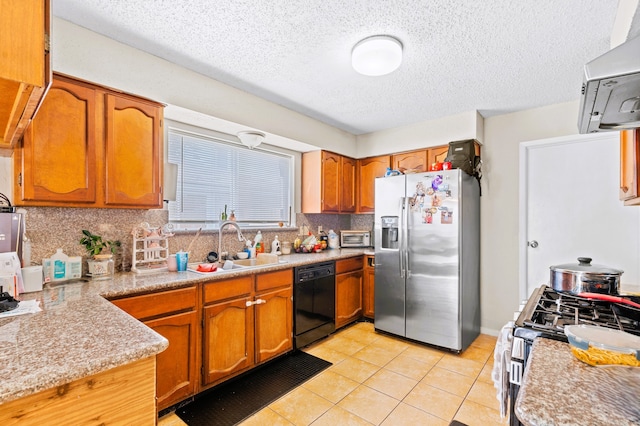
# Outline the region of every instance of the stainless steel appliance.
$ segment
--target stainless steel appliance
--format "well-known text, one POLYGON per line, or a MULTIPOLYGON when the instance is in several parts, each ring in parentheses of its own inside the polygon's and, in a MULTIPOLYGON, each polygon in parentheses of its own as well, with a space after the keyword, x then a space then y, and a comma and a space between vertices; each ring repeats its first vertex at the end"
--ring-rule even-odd
POLYGON ((24 229, 24 222, 22 213, 8 212, 0 212, 0 253, 11 252, 17 252, 19 258, 22 262, 22 248, 24 229))
POLYGON ((335 331, 335 262, 325 262, 311 265, 294 268, 294 297, 293 301, 294 311, 294 348, 300 348, 329 335, 335 331))
POLYGON ((371 247, 371 235, 370 231, 358 230, 340 230, 340 246, 345 248, 354 247, 371 247))
POLYGON ((640 336, 640 309, 613 302, 581 297, 567 292, 559 292, 547 286, 543 285, 534 291, 516 320, 513 335, 509 373, 509 390, 510 426, 522 426, 514 413, 514 407, 523 378, 534 339, 541 337, 568 342, 564 331, 564 325, 584 324, 595 325, 628 332, 640 336))
POLYGON ((375 238, 375 329, 456 351, 463 351, 479 334, 480 326, 479 283, 480 219, 479 187, 475 178, 457 169, 379 178, 375 181, 375 213, 374 226, 375 238))
POLYGON ((614 48, 585 65, 578 122, 579 133, 585 133, 640 128, 640 35, 614 48))

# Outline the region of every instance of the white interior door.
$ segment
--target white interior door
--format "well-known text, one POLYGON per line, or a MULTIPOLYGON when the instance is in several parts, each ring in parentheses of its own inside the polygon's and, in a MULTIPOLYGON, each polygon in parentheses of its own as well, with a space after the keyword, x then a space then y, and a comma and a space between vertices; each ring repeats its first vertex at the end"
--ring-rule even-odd
POLYGON ((619 176, 619 132, 612 132, 593 135, 582 135, 523 143, 520 148, 521 188, 520 264, 521 268, 520 293, 522 299, 528 298, 533 289, 549 282, 549 266, 577 262, 577 257, 592 257, 592 263, 621 269, 625 271, 621 279, 621 283, 637 284, 639 275, 638 264, 640 241, 640 207, 624 206, 618 198, 619 176))

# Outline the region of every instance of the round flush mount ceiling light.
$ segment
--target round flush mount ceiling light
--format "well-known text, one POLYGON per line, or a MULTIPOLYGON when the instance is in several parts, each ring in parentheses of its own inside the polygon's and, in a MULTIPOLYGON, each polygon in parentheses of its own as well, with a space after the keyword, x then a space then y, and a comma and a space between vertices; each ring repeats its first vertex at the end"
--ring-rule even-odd
POLYGON ((265 135, 264 133, 256 131, 242 131, 237 133, 237 136, 242 144, 252 149, 260 145, 264 141, 265 135))
POLYGON ((403 47, 401 42, 397 39, 393 37, 384 35, 379 35, 366 38, 357 43, 352 50, 352 66, 358 73, 369 76, 379 76, 391 73, 399 67, 402 61, 402 53, 403 47))

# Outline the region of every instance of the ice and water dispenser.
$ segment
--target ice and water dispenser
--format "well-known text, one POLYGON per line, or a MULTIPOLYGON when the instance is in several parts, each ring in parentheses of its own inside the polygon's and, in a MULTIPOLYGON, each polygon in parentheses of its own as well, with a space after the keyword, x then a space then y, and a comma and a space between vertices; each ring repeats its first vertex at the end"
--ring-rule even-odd
POLYGON ((381 247, 389 249, 397 249, 399 246, 398 242, 399 236, 399 231, 398 227, 399 221, 399 216, 381 216, 381 224, 382 236, 381 247))

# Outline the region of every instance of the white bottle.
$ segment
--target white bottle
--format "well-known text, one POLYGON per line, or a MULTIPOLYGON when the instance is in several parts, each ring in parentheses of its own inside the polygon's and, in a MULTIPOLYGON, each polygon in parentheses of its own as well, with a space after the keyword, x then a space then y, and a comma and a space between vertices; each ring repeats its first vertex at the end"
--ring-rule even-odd
POLYGON ((66 279, 66 271, 68 259, 69 259, 67 255, 63 253, 62 249, 58 248, 55 254, 51 256, 51 266, 52 270, 51 275, 52 281, 58 281, 66 279))
POLYGON ((338 235, 332 230, 330 230, 328 234, 328 247, 331 249, 335 249, 339 248, 339 246, 338 235))
POLYGON ((279 255, 281 255, 281 252, 280 243, 278 239, 278 236, 275 236, 275 238, 272 243, 271 252, 271 253, 279 255))

